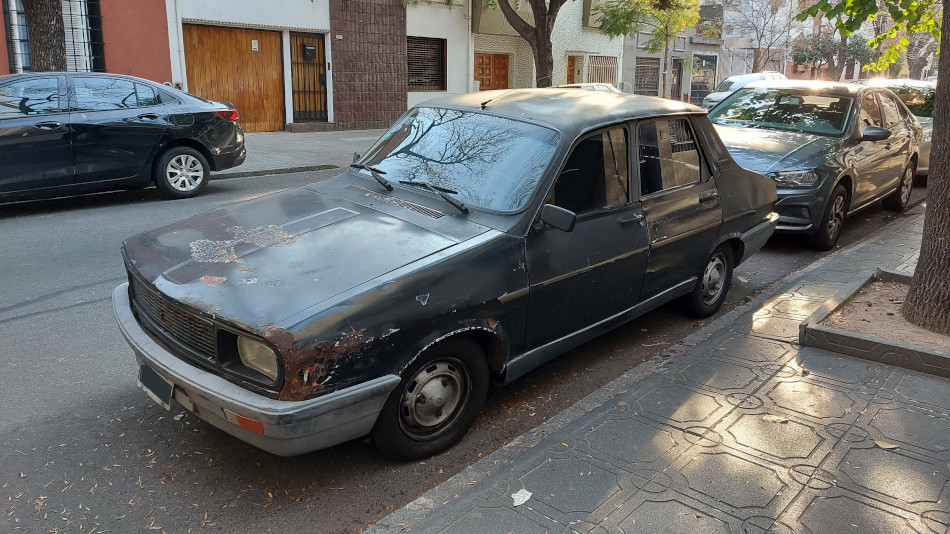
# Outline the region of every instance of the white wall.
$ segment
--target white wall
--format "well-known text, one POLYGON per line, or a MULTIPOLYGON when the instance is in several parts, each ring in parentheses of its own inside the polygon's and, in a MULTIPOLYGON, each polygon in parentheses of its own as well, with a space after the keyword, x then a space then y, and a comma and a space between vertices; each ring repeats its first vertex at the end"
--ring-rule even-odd
MULTIPOLYGON (((622 74, 623 38, 611 38, 602 34, 595 28, 583 28, 583 0, 574 0, 564 4, 558 14, 552 33, 552 49, 554 61, 554 67, 552 75, 552 85, 558 85, 567 83, 567 55, 583 56, 592 55, 617 57, 618 69, 618 84, 622 74)), ((586 81, 586 67, 584 75, 586 81)), ((585 67, 587 62, 585 57, 585 67)))
MULTIPOLYGON (((519 36, 513 36, 486 34, 474 34, 474 51, 481 53, 504 54, 509 55, 509 88, 526 88, 535 86, 535 76, 533 52, 527 42, 519 36)), ((474 77, 474 64, 472 70, 472 77, 474 77)))
POLYGON ((446 39, 446 91, 410 91, 407 95, 407 106, 411 107, 423 101, 441 96, 469 92, 473 89, 473 46, 470 31, 469 2, 454 1, 451 5, 435 0, 431 3, 421 2, 415 5, 407 5, 407 36, 437 38, 446 39))

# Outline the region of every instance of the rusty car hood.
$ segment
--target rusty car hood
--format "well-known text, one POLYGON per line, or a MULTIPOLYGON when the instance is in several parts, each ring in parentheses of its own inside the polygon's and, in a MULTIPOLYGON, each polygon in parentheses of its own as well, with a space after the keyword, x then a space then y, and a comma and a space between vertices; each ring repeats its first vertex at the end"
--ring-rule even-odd
POLYGON ((233 205, 138 235, 125 241, 123 251, 132 276, 155 286, 159 291, 204 313, 252 330, 266 328, 292 315, 361 284, 485 232, 487 228, 464 220, 440 221, 410 213, 404 218, 363 204, 357 199, 339 198, 307 188, 300 188, 233 205))
POLYGON ((734 160, 742 167, 764 174, 783 170, 813 168, 824 162, 830 149, 842 139, 838 138, 798 132, 769 129, 754 129, 714 124, 716 130, 734 160))

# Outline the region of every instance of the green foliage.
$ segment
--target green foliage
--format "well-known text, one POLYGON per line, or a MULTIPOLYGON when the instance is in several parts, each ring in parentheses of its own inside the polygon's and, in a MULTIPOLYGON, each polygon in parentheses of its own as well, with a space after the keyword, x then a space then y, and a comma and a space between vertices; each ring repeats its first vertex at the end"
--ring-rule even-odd
POLYGON ((814 63, 821 64, 825 63, 830 52, 835 49, 838 45, 832 35, 826 34, 810 34, 812 35, 802 36, 794 41, 792 47, 792 60, 795 64, 802 65, 808 65, 814 63))
POLYGON ((618 37, 643 31, 650 33, 651 37, 647 44, 647 50, 653 53, 663 50, 667 42, 679 35, 688 28, 696 26, 699 19, 699 0, 610 0, 595 7, 593 12, 600 15, 600 32, 611 37, 618 37))

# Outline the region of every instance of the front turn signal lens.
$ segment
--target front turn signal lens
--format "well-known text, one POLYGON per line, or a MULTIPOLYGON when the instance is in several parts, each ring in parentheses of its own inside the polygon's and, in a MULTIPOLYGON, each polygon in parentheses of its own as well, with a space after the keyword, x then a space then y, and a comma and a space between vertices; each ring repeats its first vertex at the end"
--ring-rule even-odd
POLYGON ((239 355, 241 360, 244 365, 261 373, 274 381, 278 380, 279 368, 276 354, 270 347, 252 339, 238 335, 237 346, 239 355))

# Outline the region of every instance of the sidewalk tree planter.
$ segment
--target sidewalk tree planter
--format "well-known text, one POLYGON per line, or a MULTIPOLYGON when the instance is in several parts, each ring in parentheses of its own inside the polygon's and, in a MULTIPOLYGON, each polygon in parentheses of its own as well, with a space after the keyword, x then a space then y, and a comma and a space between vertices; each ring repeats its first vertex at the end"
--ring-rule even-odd
MULTIPOLYGON (((919 259, 902 312, 909 322, 940 333, 950 334, 950 275, 950 218, 950 142, 950 134, 944 129, 938 128, 934 130, 930 173, 928 180, 927 204, 919 259)), ((946 43, 950 38, 950 0, 918 0, 910 2, 898 0, 884 0, 881 10, 876 0, 821 0, 798 16, 799 20, 819 16, 835 20, 836 27, 843 34, 854 33, 866 20, 884 10, 894 22, 892 28, 871 40, 873 46, 892 39, 875 68, 880 70, 898 59, 900 50, 906 50, 909 40, 901 35, 928 32, 946 43)), ((937 85, 934 124, 946 124, 950 119, 950 95, 945 82, 937 85)), ((950 54, 940 54, 938 71, 947 76, 950 71, 950 54)))

